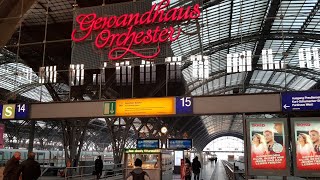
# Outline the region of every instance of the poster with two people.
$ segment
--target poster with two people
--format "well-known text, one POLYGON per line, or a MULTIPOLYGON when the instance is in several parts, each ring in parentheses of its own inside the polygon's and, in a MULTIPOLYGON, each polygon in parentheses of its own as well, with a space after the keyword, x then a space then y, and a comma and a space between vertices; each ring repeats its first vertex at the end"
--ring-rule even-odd
POLYGON ((291 123, 292 131, 292 138, 294 149, 293 147, 294 153, 293 151, 294 157, 294 169, 295 175, 299 176, 303 176, 310 177, 315 176, 320 177, 320 123, 319 118, 293 118, 291 123))
POLYGON ((273 174, 278 175, 285 175, 289 174, 289 165, 290 159, 288 155, 288 141, 287 126, 286 119, 249 119, 247 122, 247 129, 249 130, 247 136, 247 142, 248 146, 249 154, 248 153, 249 174, 254 175, 269 175, 273 174))

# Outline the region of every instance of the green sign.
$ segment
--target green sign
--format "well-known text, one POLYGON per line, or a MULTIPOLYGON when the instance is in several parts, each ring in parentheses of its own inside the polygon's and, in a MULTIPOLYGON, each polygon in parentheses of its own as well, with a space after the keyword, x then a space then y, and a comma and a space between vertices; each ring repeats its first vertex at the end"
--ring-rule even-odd
POLYGON ((106 102, 104 103, 104 107, 103 114, 106 115, 115 115, 116 111, 116 102, 106 102))
POLYGON ((156 154, 161 152, 161 150, 159 149, 149 149, 151 150, 147 149, 127 149, 126 148, 125 153, 130 154, 156 154))

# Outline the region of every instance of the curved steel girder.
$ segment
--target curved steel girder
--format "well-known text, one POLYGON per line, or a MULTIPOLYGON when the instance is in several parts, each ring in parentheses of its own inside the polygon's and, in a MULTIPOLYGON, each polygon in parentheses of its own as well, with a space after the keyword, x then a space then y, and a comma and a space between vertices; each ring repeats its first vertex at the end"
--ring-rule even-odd
MULTIPOLYGON (((277 85, 261 84, 253 84, 248 86, 247 89, 249 88, 253 88, 266 90, 270 90, 275 92, 280 91, 286 88, 277 85)), ((242 88, 244 87, 240 84, 237 85, 229 86, 217 89, 215 89, 203 95, 217 95, 233 90, 235 88, 243 89, 242 88)), ((287 90, 291 91, 295 91, 296 90, 287 88, 287 90)))
POLYGON ((204 120, 209 117, 211 116, 207 116, 207 117, 201 119, 200 117, 200 121, 199 121, 195 124, 191 127, 193 128, 191 128, 187 131, 190 136, 194 136, 194 132, 199 132, 196 130, 199 130, 199 128, 204 127, 204 129, 206 129, 204 124, 203 121, 204 120), (202 123, 199 125, 197 124, 202 123), (194 129, 195 128, 197 129, 194 129))
MULTIPOLYGON (((258 67, 256 70, 266 71, 279 72, 283 72, 293 74, 293 75, 305 77, 309 79, 313 79, 317 81, 319 81, 320 79, 320 72, 310 69, 302 69, 298 67, 288 66, 287 64, 287 69, 269 70, 263 70, 262 67, 258 67)), ((236 73, 227 73, 226 70, 221 70, 215 73, 215 74, 205 81, 203 81, 199 84, 198 85, 193 87, 186 92, 186 94, 190 94, 193 91, 210 82, 225 76, 233 74, 238 74, 236 73)), ((189 83, 188 84, 187 86, 193 85, 192 84, 197 82, 198 81, 194 81, 189 83)))
POLYGON ((220 137, 227 136, 231 136, 236 137, 240 139, 243 139, 243 134, 238 132, 230 131, 222 131, 217 133, 211 134, 206 138, 204 138, 199 142, 195 144, 199 146, 199 150, 203 150, 207 144, 211 142, 213 140, 220 137))
MULTIPOLYGON (((313 34, 293 33, 288 33, 274 32, 270 32, 270 34, 266 35, 263 34, 263 32, 255 32, 257 33, 245 34, 241 37, 235 36, 237 37, 225 38, 208 44, 208 45, 204 46, 204 54, 206 55, 210 55, 221 50, 239 45, 239 44, 257 41, 262 39, 262 38, 266 40, 292 40, 303 41, 320 42, 320 36, 317 34, 313 34)), ((188 55, 196 54, 202 51, 201 50, 200 48, 199 48, 192 51, 190 51, 188 55)))

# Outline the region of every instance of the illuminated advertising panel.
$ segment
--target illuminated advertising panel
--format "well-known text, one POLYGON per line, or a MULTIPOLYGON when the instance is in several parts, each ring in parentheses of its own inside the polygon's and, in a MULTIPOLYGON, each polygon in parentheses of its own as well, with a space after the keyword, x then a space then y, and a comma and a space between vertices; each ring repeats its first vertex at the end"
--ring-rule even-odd
POLYGON ((320 122, 320 118, 293 118, 291 123, 292 133, 293 150, 294 164, 294 174, 298 176, 311 177, 320 177, 320 122))
POLYGON ((248 147, 247 148, 249 152, 248 156, 249 172, 250 175, 273 175, 271 174, 280 175, 289 175, 289 160, 288 141, 287 126, 286 119, 250 119, 247 123, 247 143, 248 147))

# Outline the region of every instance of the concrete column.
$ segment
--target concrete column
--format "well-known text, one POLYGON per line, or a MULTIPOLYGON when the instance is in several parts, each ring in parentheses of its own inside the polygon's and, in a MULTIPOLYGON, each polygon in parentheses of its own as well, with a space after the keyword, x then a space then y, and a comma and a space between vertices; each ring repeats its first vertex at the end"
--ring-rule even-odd
POLYGON ((16 2, 12 1, 14 3, 4 3, 4 4, 0 6, 0 12, 4 12, 9 9, 9 11, 6 15, 2 16, 2 20, 0 17, 0 48, 6 45, 6 44, 10 39, 16 30, 19 24, 20 20, 22 20, 23 15, 25 14, 36 1, 37 0, 16 0, 14 1, 16 2))

